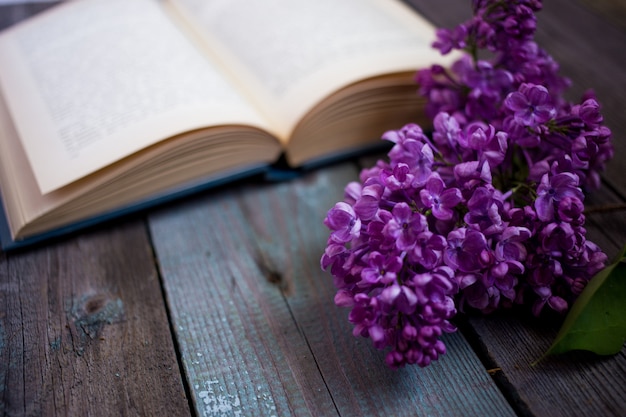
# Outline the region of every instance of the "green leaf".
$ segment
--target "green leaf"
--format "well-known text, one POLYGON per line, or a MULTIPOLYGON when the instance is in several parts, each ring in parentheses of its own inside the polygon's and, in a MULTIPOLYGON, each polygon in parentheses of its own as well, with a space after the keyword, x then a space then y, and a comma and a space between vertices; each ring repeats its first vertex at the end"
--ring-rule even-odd
POLYGON ((558 354, 573 350, 584 350, 593 352, 600 355, 610 355, 618 353, 622 348, 626 339, 626 247, 625 245, 616 261, 596 274, 591 280, 573 305, 553 343, 540 360, 548 355, 558 354))

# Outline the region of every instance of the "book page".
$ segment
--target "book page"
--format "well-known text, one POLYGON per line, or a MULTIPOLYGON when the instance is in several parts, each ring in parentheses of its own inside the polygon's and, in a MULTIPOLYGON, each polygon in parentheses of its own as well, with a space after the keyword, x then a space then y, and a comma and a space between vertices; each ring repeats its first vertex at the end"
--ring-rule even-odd
POLYGON ((0 35, 0 84, 42 194, 55 190, 161 140, 182 132, 214 124, 247 124, 267 129, 267 124, 229 84, 210 62, 191 45, 165 15, 158 3, 148 0, 85 0, 60 6, 11 29, 0 35))
POLYGON ((271 0, 257 1, 235 0, 168 0, 196 29, 228 68, 242 80, 238 85, 246 85, 262 106, 277 110, 273 117, 282 118, 288 130, 317 102, 339 88, 357 80, 393 72, 413 71, 442 59, 430 46, 435 34, 431 25, 412 10, 395 0, 271 0))

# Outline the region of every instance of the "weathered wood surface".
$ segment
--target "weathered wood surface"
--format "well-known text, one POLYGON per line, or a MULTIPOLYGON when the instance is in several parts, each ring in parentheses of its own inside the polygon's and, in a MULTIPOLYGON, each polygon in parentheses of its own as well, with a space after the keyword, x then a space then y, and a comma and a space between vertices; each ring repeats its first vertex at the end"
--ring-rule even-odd
MULTIPOLYGON (((530 366, 551 343, 558 326, 522 316, 467 317, 459 321, 463 330, 444 338, 450 352, 427 369, 408 368, 395 372, 386 369, 368 340, 353 338, 345 310, 334 307, 332 281, 317 265, 327 232, 319 225, 326 210, 339 198, 346 181, 356 178, 356 164, 345 163, 285 184, 238 184, 150 213, 146 223, 136 219, 69 238, 61 242, 18 254, 0 254, 0 413, 7 415, 421 415, 619 416, 626 410, 626 350, 608 359, 571 353, 530 366)), ((626 72, 624 6, 617 0, 548 0, 541 13, 537 41, 560 62, 564 73, 573 80, 572 100, 588 87, 596 89, 616 144, 616 156, 605 177, 608 185, 586 202, 595 206, 624 201, 626 186, 623 164, 626 150, 626 72)), ((589 214, 588 236, 613 256, 626 240, 626 211, 589 214)), ((451 26, 469 16, 468 0, 408 0, 437 25, 451 26)), ((0 28, 46 6, 38 5, 0 6, 0 28)))
POLYGON ((577 0, 584 4, 587 8, 600 15, 601 18, 609 21, 625 30, 626 28, 626 2, 619 0, 577 0))
POLYGON ((0 414, 12 416, 59 415, 83 416, 90 415, 189 415, 189 409, 164 306, 157 272, 143 221, 136 221, 95 233, 89 233, 54 245, 20 254, 0 255, 0 382, 0 414))
POLYGON ((408 368, 395 373, 382 365, 382 354, 371 347, 370 341, 353 338, 345 312, 333 305, 334 289, 331 278, 319 269, 319 259, 326 242, 327 232, 319 227, 327 209, 342 197, 343 184, 357 177, 354 167, 343 165, 286 184, 245 186, 192 201, 150 216, 150 224, 174 326, 198 413, 213 416, 225 411, 250 415, 394 415, 418 415, 441 416, 462 415, 501 416, 514 414, 461 334, 457 333, 446 338, 450 352, 442 361, 426 369, 408 368))

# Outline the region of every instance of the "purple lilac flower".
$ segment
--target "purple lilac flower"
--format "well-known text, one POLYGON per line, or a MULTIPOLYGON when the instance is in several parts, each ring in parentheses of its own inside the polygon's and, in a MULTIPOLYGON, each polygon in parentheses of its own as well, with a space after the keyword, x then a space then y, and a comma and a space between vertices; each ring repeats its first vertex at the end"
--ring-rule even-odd
POLYGON ((425 230, 427 226, 425 217, 418 213, 414 213, 407 203, 401 202, 395 205, 392 210, 392 217, 385 227, 384 231, 395 240, 397 248, 401 251, 409 250, 414 246, 417 241, 417 237, 419 233, 425 230))
POLYGON ((518 268, 523 269, 522 262, 526 259, 527 251, 527 246, 523 243, 531 237, 531 232, 528 228, 522 227, 510 226, 504 229, 495 247, 495 256, 498 261, 503 262, 511 263, 515 264, 518 268))
POLYGON ((441 235, 440 235, 427 230, 418 235, 416 244, 408 256, 411 263, 422 268, 419 269, 432 270, 442 264, 442 254, 447 245, 446 239, 441 235))
POLYGON ((434 126, 433 139, 439 150, 443 153, 444 157, 451 158, 457 155, 457 145, 461 137, 461 130, 459 121, 445 112, 438 113, 433 122, 434 126))
POLYGON ((467 29, 462 25, 461 25, 451 30, 443 28, 437 29, 436 34, 437 39, 433 43, 433 47, 439 50, 444 55, 455 49, 461 49, 465 47, 465 41, 467 34, 467 29))
POLYGON ((452 219, 454 213, 453 208, 462 201, 462 196, 460 190, 457 188, 451 188, 445 189, 445 185, 442 179, 437 175, 432 174, 427 181, 424 188, 420 192, 420 198, 423 205, 431 210, 434 217, 441 220, 448 220, 452 219))
POLYGON ((408 165, 404 163, 400 163, 394 167, 392 173, 384 178, 385 184, 390 190, 394 191, 403 189, 410 188, 415 180, 415 175, 411 173, 411 171, 408 165))
POLYGON ((585 217, 583 213, 584 207, 583 202, 578 198, 569 196, 565 196, 558 202, 557 213, 557 218, 564 222, 569 223, 575 226, 580 226, 584 225, 585 217))
POLYGON ((491 235, 502 232, 506 226, 506 224, 502 217, 502 213, 504 212, 503 203, 500 199, 500 197, 492 187, 477 187, 474 191, 472 196, 467 202, 468 211, 464 217, 464 222, 487 235, 491 235))
POLYGON ((325 221, 325 225, 332 230, 331 237, 332 240, 337 243, 344 243, 348 242, 359 235, 360 231, 361 223, 360 219, 356 217, 353 207, 343 202, 338 202, 333 209, 331 209, 325 221))
POLYGON ((354 336, 369 337, 377 349, 387 349, 385 363, 394 369, 408 364, 426 366, 447 352, 440 335, 456 330, 451 321, 458 311, 489 313, 519 304, 538 316, 546 310, 565 313, 593 276, 604 267, 607 258, 600 248, 586 238, 583 192, 599 187, 601 172, 613 155, 610 130, 604 124, 600 105, 592 91, 585 93, 579 104, 571 104, 561 96, 570 81, 558 74, 558 64, 533 41, 537 12, 542 8, 541 0, 472 0, 474 16, 454 29, 438 29, 434 47, 444 54, 456 49, 466 51, 448 68, 435 65, 416 74, 420 94, 426 98, 426 114, 433 122, 432 138, 415 123, 385 133, 382 138, 393 144, 386 160, 362 170, 357 181, 347 184, 343 200, 329 210, 324 221, 330 232, 320 265, 332 275, 336 289, 335 304, 351 309, 349 316, 354 336), (480 49, 488 50, 489 60, 478 58, 480 49))
POLYGON ((486 126, 481 123, 472 123, 467 126, 464 145, 468 148, 477 151, 478 160, 482 163, 487 161, 491 169, 501 164, 504 160, 508 148, 507 137, 507 133, 500 131, 496 132, 495 128, 491 125, 486 126))
POLYGON ((525 84, 521 84, 518 91, 511 92, 504 101, 504 105, 510 110, 514 112, 514 119, 519 124, 533 128, 550 120, 556 115, 556 111, 550 100, 550 95, 547 89, 543 85, 525 84))
POLYGON ((365 284, 389 284, 397 280, 397 275, 400 271, 402 267, 402 260, 399 256, 393 255, 386 256, 378 252, 374 251, 369 254, 367 262, 368 266, 362 269, 361 272, 362 282, 365 284))
POLYGON ((444 262, 454 270, 458 270, 464 272, 477 272, 484 268, 490 259, 489 256, 487 241, 484 235, 480 231, 464 228, 460 228, 450 232, 447 238, 448 242, 448 246, 444 252, 444 262))
POLYGON ((460 189, 468 189, 470 190, 480 185, 489 184, 492 182, 492 174, 489 165, 487 161, 482 162, 477 160, 465 162, 455 165, 454 170, 454 176, 460 189))
POLYGON ((499 95, 504 91, 508 91, 513 82, 513 78, 510 72, 504 69, 498 68, 494 68, 490 62, 483 60, 478 60, 474 68, 469 68, 467 72, 464 75, 464 82, 469 88, 479 90, 482 92, 491 92, 499 95))
POLYGON ((537 189, 537 197, 535 201, 535 207, 539 219, 543 221, 551 221, 554 217, 555 205, 563 199, 567 197, 576 198, 582 202, 584 198, 582 191, 578 186, 578 177, 571 173, 563 172, 553 176, 545 173, 537 189))
POLYGON ((378 212, 380 201, 382 197, 383 185, 375 183, 363 186, 359 196, 354 199, 353 208, 356 215, 363 221, 372 220, 378 212))

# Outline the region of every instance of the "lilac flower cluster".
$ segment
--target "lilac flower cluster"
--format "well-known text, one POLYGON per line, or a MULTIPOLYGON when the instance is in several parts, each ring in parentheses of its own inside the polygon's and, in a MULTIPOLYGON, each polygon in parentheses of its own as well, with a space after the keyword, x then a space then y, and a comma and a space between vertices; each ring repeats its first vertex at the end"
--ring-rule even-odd
POLYGON ((335 304, 351 308, 349 319, 354 325, 354 335, 368 337, 378 349, 390 348, 385 361, 392 368, 414 363, 424 367, 446 351, 440 335, 456 330, 451 321, 459 309, 488 313, 515 305, 526 305, 538 317, 545 309, 564 313, 592 276, 605 266, 606 256, 597 245, 586 239, 583 192, 600 186, 600 174, 613 152, 610 130, 602 124, 599 104, 591 92, 578 104, 570 104, 560 96, 569 82, 558 74, 558 64, 532 40, 536 25, 535 12, 541 8, 540 0, 473 0, 474 18, 451 30, 439 29, 433 46, 445 54, 453 50, 466 51, 448 70, 436 65, 417 74, 421 92, 428 100, 427 112, 433 121, 431 136, 412 123, 382 136, 394 144, 388 154, 389 159, 361 172, 360 181, 347 184, 344 201, 337 203, 328 213, 324 222, 331 232, 320 265, 332 274, 337 291, 335 304), (489 50, 490 60, 478 59, 479 50, 489 50))

